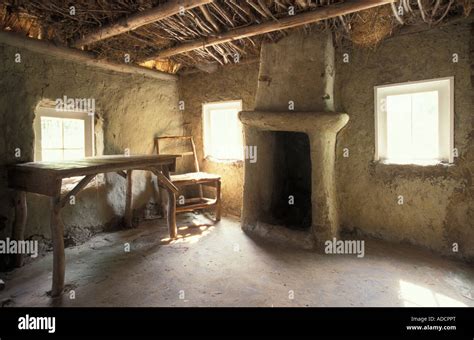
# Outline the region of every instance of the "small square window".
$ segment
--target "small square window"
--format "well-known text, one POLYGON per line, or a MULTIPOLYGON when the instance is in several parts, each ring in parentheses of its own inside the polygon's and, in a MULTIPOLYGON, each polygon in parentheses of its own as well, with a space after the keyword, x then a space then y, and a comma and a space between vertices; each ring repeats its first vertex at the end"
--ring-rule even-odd
POLYGON ((239 99, 238 101, 229 101, 203 104, 203 120, 204 152, 205 156, 218 161, 236 161, 243 160, 243 139, 242 124, 238 118, 238 114, 242 109, 242 103, 239 99))
POLYGON ((427 165, 442 162, 453 163, 453 106, 453 89, 454 77, 381 86, 375 87, 376 147, 375 159, 388 163, 403 164, 414 164, 427 165))
POLYGON ((58 161, 76 159, 93 156, 93 117, 86 112, 67 112, 57 111, 52 108, 39 106, 35 113, 35 120, 34 124, 35 136, 35 161, 58 161))

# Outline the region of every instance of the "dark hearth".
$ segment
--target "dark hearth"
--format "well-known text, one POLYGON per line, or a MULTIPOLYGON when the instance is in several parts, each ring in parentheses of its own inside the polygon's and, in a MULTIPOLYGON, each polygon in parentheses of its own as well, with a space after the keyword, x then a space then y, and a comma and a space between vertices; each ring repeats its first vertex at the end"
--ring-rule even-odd
POLYGON ((274 190, 271 199, 270 211, 267 217, 262 219, 269 223, 282 225, 294 229, 306 229, 311 227, 311 166, 309 138, 305 133, 295 132, 275 131, 274 180, 273 186, 274 190))

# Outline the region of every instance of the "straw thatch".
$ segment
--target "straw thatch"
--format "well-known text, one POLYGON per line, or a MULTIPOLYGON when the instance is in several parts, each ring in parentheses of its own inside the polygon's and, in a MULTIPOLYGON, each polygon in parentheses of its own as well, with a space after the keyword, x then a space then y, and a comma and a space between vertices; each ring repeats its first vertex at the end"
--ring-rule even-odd
POLYGON ((373 8, 362 12, 353 19, 351 34, 351 40, 358 45, 368 47, 372 47, 376 45, 381 41, 392 33, 394 19, 392 15, 392 10, 389 4, 380 7, 373 8))
MULTIPOLYGON (((277 41, 287 33, 280 31, 235 41, 176 55, 168 59, 143 62, 160 51, 181 43, 197 40, 241 27, 258 24, 286 17, 291 9, 297 14, 341 2, 345 0, 217 0, 212 3, 186 11, 184 15, 175 15, 162 20, 90 45, 86 48, 98 57, 124 63, 125 57, 137 64, 171 73, 196 67, 203 69, 209 64, 225 65, 235 62, 234 55, 239 55, 239 61, 254 59, 258 57, 261 43, 265 41, 277 41)), ((0 29, 23 33, 28 36, 52 41, 60 45, 70 46, 73 41, 88 34, 99 27, 115 22, 119 19, 164 4, 166 0, 76 0, 72 2, 64 0, 5 0, 0 6, 0 29)), ((431 26, 435 26, 452 18, 470 14, 473 3, 469 0, 400 0, 394 4, 320 22, 302 28, 333 31, 338 42, 346 40, 367 47, 374 46, 391 34, 397 27, 424 22, 431 26)))

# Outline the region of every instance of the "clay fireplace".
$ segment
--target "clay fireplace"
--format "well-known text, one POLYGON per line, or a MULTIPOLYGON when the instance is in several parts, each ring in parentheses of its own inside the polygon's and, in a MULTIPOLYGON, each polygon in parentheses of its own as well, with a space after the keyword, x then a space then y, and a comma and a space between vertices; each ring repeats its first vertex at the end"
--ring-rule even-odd
MULTIPOLYGON (((239 117, 244 126, 245 141, 246 147, 257 147, 257 162, 245 162, 245 173, 242 216, 242 227, 244 231, 263 237, 268 237, 307 248, 323 249, 324 242, 338 236, 339 228, 338 207, 336 193, 335 170, 336 136, 349 120, 348 114, 333 112, 334 49, 330 35, 317 33, 311 34, 295 33, 275 44, 265 44, 262 48, 255 111, 241 111, 239 117), (293 150, 282 146, 278 132, 305 134, 309 143, 309 155, 310 171, 300 171, 301 176, 311 176, 300 181, 310 184, 308 191, 295 189, 293 196, 291 188, 282 191, 276 184, 276 176, 282 176, 278 169, 278 152, 293 150), (299 205, 312 211, 304 216, 310 216, 310 228, 302 230, 286 228, 280 224, 272 224, 268 217, 275 204, 275 195, 285 195, 280 201, 287 200, 289 204, 301 199, 307 199, 305 192, 310 192, 310 201, 299 205)), ((291 163, 284 166, 299 167, 306 166, 307 162, 304 158, 290 157, 291 163)), ((280 214, 295 213, 294 209, 284 209, 280 214)))

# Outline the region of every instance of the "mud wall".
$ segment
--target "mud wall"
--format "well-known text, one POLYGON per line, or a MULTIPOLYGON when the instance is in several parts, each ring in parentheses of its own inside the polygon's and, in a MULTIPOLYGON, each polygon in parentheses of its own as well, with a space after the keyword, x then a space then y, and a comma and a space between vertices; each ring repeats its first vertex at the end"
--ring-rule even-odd
POLYGON ((364 233, 392 241, 416 244, 450 255, 474 259, 474 190, 473 186, 474 162, 474 144, 471 71, 472 57, 469 53, 473 49, 469 25, 452 25, 422 33, 398 36, 386 41, 374 51, 360 50, 339 51, 336 55, 336 110, 341 110, 350 114, 350 122, 338 136, 337 161, 337 173, 342 224, 348 229, 356 229, 364 233), (454 128, 455 144, 459 154, 453 166, 384 165, 373 162, 375 137, 373 87, 378 85, 435 78, 455 76, 455 124, 454 128), (452 251, 454 241, 460 246, 458 254, 452 251), (349 63, 343 63, 343 55, 346 51, 349 55, 349 63), (349 157, 343 158, 343 148, 349 148, 349 157), (458 53, 459 61, 453 64, 453 53, 458 53), (404 203, 399 205, 396 198, 403 195, 404 203))
MULTIPOLYGON (((335 111, 348 113, 350 117, 348 125, 338 135, 336 167, 337 186, 342 228, 396 242, 407 242, 447 255, 474 260, 474 195, 473 181, 474 165, 474 136, 472 104, 473 88, 471 80, 474 58, 470 51, 474 51, 471 28, 468 24, 459 24, 424 32, 398 36, 388 39, 374 50, 336 49, 335 96, 335 111), (377 85, 442 77, 455 76, 455 145, 459 153, 454 166, 393 166, 374 163, 374 114, 373 87, 377 85), (452 63, 453 52, 459 55, 458 63, 452 63), (459 252, 453 252, 453 242, 459 243, 459 252), (403 194, 404 204, 398 205, 397 197, 403 194), (343 63, 344 52, 349 54, 349 63, 343 63), (344 148, 349 148, 349 157, 343 157, 344 148)), ((202 152, 201 106, 203 102, 243 98, 244 110, 251 109, 256 90, 257 65, 244 66, 230 67, 213 74, 200 73, 182 77, 180 85, 181 97, 186 103, 185 117, 186 131, 193 134, 198 142, 198 151, 202 152)), ((242 166, 215 164, 202 160, 202 153, 200 159, 205 169, 224 174, 224 203, 226 210, 235 213, 240 212, 242 189, 242 166)), ((298 80, 298 87, 310 86, 298 80)), ((292 49, 291 54, 298 52, 292 49)))
POLYGON ((243 180, 243 162, 227 163, 221 163, 208 160, 203 158, 202 117, 202 103, 241 99, 243 110, 253 110, 257 85, 258 71, 258 63, 251 64, 225 67, 211 74, 197 73, 180 77, 180 99, 185 102, 184 119, 184 129, 186 134, 194 136, 200 165, 202 171, 220 174, 222 178, 222 197, 223 211, 228 214, 240 216, 242 204, 243 180))
MULTIPOLYGON (((154 135, 182 133, 182 114, 177 110, 178 96, 178 81, 162 81, 143 76, 117 73, 56 58, 5 45, 0 45, 0 154, 0 238, 10 236, 13 217, 11 202, 11 192, 7 190, 5 165, 17 162, 33 160, 34 133, 33 126, 35 107, 43 99, 52 99, 61 98, 65 95, 70 98, 94 98, 96 103, 96 149, 98 154, 123 154, 127 147, 131 154, 151 153, 154 135), (15 53, 20 53, 21 63, 15 63, 15 53), (21 149, 21 157, 15 158, 15 148, 21 149)), ((120 218, 123 212, 125 201, 125 182, 119 175, 110 174, 88 187, 78 195, 75 206, 66 206, 62 213, 66 228, 66 237, 76 238, 87 237, 91 229, 100 229, 120 218)), ((28 214, 26 237, 49 238, 49 199, 38 195, 28 194, 28 214)), ((134 175, 134 205, 138 210, 154 197, 150 176, 137 171, 134 175)))

